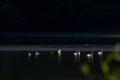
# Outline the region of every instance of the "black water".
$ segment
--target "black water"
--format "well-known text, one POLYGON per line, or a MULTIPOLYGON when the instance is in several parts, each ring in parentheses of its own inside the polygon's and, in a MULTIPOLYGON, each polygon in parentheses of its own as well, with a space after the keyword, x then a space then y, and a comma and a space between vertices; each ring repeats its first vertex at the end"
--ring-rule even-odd
MULTIPOLYGON (((52 54, 50 53, 52 52, 40 52, 41 54, 37 57, 37 61, 35 58, 35 52, 31 52, 32 55, 29 61, 28 56, 28 52, 18 52, 10 51, 12 52, 2 51, 4 52, 0 52, 0 75, 1 75, 0 79, 3 80, 62 80, 60 79, 64 80, 67 79, 71 80, 75 80, 82 79, 83 77, 83 75, 81 74, 79 69, 82 64, 84 63, 88 63, 88 60, 86 56, 86 55, 91 52, 81 52, 81 55, 80 62, 75 62, 74 54, 73 53, 75 52, 63 52, 63 54, 61 56, 61 62, 58 62, 58 58, 57 51, 52 54)), ((97 52, 94 52, 94 59, 92 64, 88 64, 93 68, 91 68, 93 72, 91 73, 97 74, 101 74, 100 65, 99 65, 100 63, 99 58, 97 52)), ((108 52, 104 52, 106 53, 103 56, 104 59, 108 52)))

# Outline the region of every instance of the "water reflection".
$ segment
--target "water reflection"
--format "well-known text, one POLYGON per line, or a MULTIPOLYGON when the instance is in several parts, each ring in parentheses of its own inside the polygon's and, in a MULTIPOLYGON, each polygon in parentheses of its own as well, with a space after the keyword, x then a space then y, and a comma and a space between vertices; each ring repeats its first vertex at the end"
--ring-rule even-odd
MULTIPOLYGON (((80 63, 81 55, 82 55, 80 49, 78 52, 77 50, 74 54, 74 59, 77 64, 77 62, 80 63)), ((30 52, 28 54, 28 61, 30 61, 31 57, 34 56, 36 57, 34 58, 36 62, 38 60, 39 56, 41 53, 37 51, 35 51, 35 55, 31 55, 33 54, 30 52)), ((94 53, 93 50, 90 54, 90 52, 86 52, 87 55, 86 55, 88 63, 93 63, 93 57, 94 53)), ((60 49, 57 51, 57 57, 58 55, 57 59, 59 64, 61 61, 62 54, 65 54, 61 52, 63 51, 60 49)), ((103 51, 102 50, 98 52, 97 52, 99 59, 99 63, 102 63, 103 55, 103 51)), ((51 51, 50 53, 52 58, 53 55, 55 53, 51 51)), ((48 53, 49 55, 49 52, 48 53)), ((44 54, 44 53, 43 52, 43 54, 44 54)))
POLYGON ((77 52, 74 53, 75 62, 77 63, 77 52))
POLYGON ((81 54, 79 49, 78 54, 78 61, 80 64, 80 56, 81 54))
POLYGON ((88 63, 91 63, 89 64, 93 63, 93 51, 89 54, 87 54, 87 57, 88 63))
POLYGON ((60 48, 58 51, 58 62, 60 63, 61 62, 61 58, 62 50, 60 48))
POLYGON ((29 51, 28 56, 28 61, 30 61, 32 55, 29 51))
MULTIPOLYGON (((70 76, 68 77, 75 76, 80 76, 80 71, 79 73, 78 67, 82 65, 84 63, 88 63, 86 62, 92 63, 93 61, 93 53, 94 55, 94 61, 96 61, 93 65, 98 65, 97 62, 99 63, 98 59, 99 55, 103 55, 103 51, 95 52, 84 52, 79 50, 77 51, 70 52, 64 51, 60 49, 54 52, 45 51, 47 52, 36 51, 26 52, 5 52, 8 54, 1 54, 3 57, 0 56, 1 61, 0 59, 2 65, 4 65, 4 73, 9 73, 10 74, 15 73, 13 74, 18 74, 21 79, 18 80, 25 80, 20 77, 23 76, 25 77, 28 76, 31 78, 28 80, 35 80, 30 77, 35 77, 37 76, 39 80, 41 79, 45 80, 44 78, 47 76, 51 78, 51 76, 57 76, 62 77, 59 75, 66 76, 70 76), (27 60, 28 58, 29 62, 27 60), (37 63, 35 62, 36 60, 37 62, 37 63), (87 60, 86 58, 87 55, 87 60), (57 63, 59 62, 60 64, 57 63), (5 61, 7 62, 4 62, 5 61), (81 63, 78 63, 79 62, 81 63), (6 72, 5 71, 6 69, 6 72)), ((100 67, 93 66, 96 72, 99 68, 100 67)), ((102 59, 101 56, 100 59, 102 59)), ((5 79, 0 79, 3 80, 5 79)), ((5 53, 4 51, 3 53, 5 53)), ((1 69, 3 69, 2 67, 1 69)), ((26 79, 28 79, 27 77, 26 79)), ((12 78, 11 80, 13 80, 12 78)), ((69 80, 71 80, 70 78, 69 80)))
POLYGON ((40 53, 36 51, 35 54, 35 61, 37 61, 38 57, 40 54, 40 53))
POLYGON ((101 64, 102 62, 103 55, 103 51, 102 49, 99 53, 98 51, 99 61, 101 64))

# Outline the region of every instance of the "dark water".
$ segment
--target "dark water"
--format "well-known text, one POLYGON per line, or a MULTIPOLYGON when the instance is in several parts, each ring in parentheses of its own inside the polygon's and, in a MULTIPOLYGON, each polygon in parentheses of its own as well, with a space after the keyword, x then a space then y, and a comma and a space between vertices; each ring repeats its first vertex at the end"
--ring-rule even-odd
MULTIPOLYGON (((74 52, 63 52, 63 54, 61 56, 61 62, 58 62, 58 57, 57 52, 53 52, 53 54, 52 54, 49 52, 40 52, 41 54, 35 60, 35 52, 31 52, 32 56, 31 56, 29 61, 28 56, 28 52, 18 52, 10 51, 12 52, 3 51, 5 52, 0 52, 0 70, 1 80, 62 80, 60 79, 65 80, 63 79, 75 80, 82 79, 83 75, 81 74, 79 69, 82 64, 84 63, 88 63, 88 60, 86 56, 86 55, 91 52, 81 52, 80 63, 78 59, 78 62, 75 61, 74 52)), ((100 63, 99 58, 97 52, 94 52, 94 57, 93 62, 94 63, 90 64, 92 68, 91 68, 93 72, 91 73, 97 74, 101 74, 100 66, 99 65, 100 63)), ((103 58, 105 58, 105 56, 110 52, 105 52, 105 55, 104 53, 103 58)))

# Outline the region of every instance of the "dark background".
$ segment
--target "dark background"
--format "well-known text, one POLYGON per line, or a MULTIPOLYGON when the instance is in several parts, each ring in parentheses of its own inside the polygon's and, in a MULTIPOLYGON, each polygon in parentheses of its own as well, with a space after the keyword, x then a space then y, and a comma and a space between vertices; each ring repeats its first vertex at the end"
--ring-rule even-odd
MULTIPOLYGON (((93 34, 97 32, 108 33, 119 33, 120 27, 119 29, 120 23, 119 24, 120 12, 120 6, 118 2, 115 2, 118 0, 63 0, 11 0, 0 0, 0 44, 39 44, 63 44, 68 43, 66 44, 71 44, 72 42, 76 44, 87 44, 92 43, 97 44, 114 43, 117 41, 115 40, 120 41, 119 35, 117 38, 111 39, 111 37, 106 39, 106 37, 97 37, 100 34, 97 34, 96 38, 92 37, 93 38, 87 37, 87 38, 83 35, 82 39, 81 37, 72 35, 74 38, 72 38, 70 34, 69 37, 71 38, 61 37, 56 37, 49 35, 52 34, 56 34, 50 32, 66 32, 64 33, 71 32, 78 32, 93 33, 93 34), (47 37, 43 37, 45 36, 40 33, 43 32, 48 32, 47 37), (33 33, 39 33, 34 35, 33 34, 33 33), (12 31, 12 34, 8 34, 11 33, 12 31), (25 33, 28 32, 28 34, 25 33)), ((63 56, 62 60, 63 60, 62 64, 58 64, 57 61, 57 55, 54 55, 52 58, 49 54, 47 55, 42 54, 42 56, 39 56, 39 60, 36 64, 33 56, 31 60, 32 61, 27 61, 28 52, 1 52, 0 59, 1 64, 0 69, 1 79, 4 80, 12 79, 13 80, 28 80, 26 79, 33 80, 37 79, 36 80, 40 79, 47 80, 57 80, 62 79, 62 80, 66 79, 71 80, 80 80, 82 75, 80 75, 78 68, 80 64, 75 64, 73 56, 73 52, 63 56)), ((98 73, 99 75, 98 62, 98 56, 97 56, 93 65, 93 69, 95 69, 94 74, 98 73)), ((83 58, 82 62, 87 62, 86 55, 87 54, 83 54, 82 58, 83 58)), ((89 36, 89 34, 86 35, 89 36)))
POLYGON ((0 25, 0 32, 59 32, 100 32, 98 31, 103 32, 119 32, 119 28, 120 22, 119 24, 120 11, 120 7, 119 2, 116 1, 118 0, 75 0, 77 1, 71 0, 28 0, 1 0, 0 3, 0 20, 1 18, 0 25))

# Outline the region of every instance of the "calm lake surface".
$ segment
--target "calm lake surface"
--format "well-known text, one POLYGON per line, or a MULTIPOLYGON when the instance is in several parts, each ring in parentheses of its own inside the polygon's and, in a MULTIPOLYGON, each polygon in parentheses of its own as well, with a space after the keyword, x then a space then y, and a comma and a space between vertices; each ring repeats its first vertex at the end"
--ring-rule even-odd
MULTIPOLYGON (((31 55, 29 58, 28 55, 29 52, 17 51, 18 52, 12 51, 1 51, 0 54, 0 69, 1 79, 8 80, 41 80, 39 79, 46 80, 61 80, 67 79, 72 80, 76 79, 75 80, 81 79, 83 76, 80 72, 80 67, 83 63, 87 63, 93 68, 91 68, 93 72, 91 73, 97 74, 101 74, 100 65, 100 59, 97 53, 98 52, 93 52, 93 62, 89 62, 87 57, 86 56, 86 55, 92 53, 90 52, 81 52, 80 59, 77 55, 77 61, 74 59, 76 59, 74 53, 76 52, 62 52, 61 56, 59 59, 57 51, 51 52, 43 52, 37 51, 40 53, 36 58, 35 52, 31 51, 31 55)), ((104 52, 103 55, 103 61, 104 59, 109 52, 104 52)))

